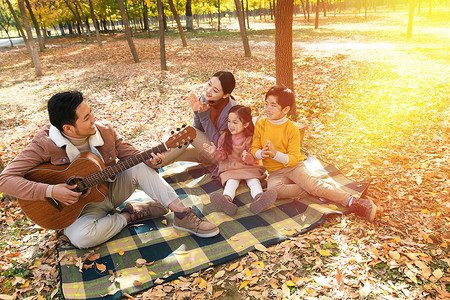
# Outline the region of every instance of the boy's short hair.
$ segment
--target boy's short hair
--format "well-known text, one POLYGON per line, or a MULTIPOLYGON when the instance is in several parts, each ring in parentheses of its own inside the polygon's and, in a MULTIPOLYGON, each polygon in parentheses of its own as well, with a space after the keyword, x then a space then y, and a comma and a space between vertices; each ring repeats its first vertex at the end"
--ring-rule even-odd
POLYGON ((49 101, 47 106, 49 115, 50 123, 63 133, 63 126, 67 124, 71 125, 75 125, 77 119, 76 112, 75 112, 77 108, 83 100, 82 93, 77 91, 70 91, 66 92, 58 93, 51 97, 49 101))
POLYGON ((290 112, 288 113, 291 113, 295 111, 295 96, 293 92, 290 89, 283 85, 275 85, 270 88, 267 92, 265 98, 266 99, 270 96, 275 96, 277 100, 277 103, 280 105, 282 109, 288 106, 290 107, 290 112))

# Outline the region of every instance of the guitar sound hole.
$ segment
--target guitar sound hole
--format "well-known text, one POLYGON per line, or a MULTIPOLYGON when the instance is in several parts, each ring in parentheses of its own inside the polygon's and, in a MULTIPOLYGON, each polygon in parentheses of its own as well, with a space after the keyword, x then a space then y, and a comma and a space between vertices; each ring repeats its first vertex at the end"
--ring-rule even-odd
POLYGON ((80 197, 80 199, 85 197, 89 194, 90 188, 88 188, 82 180, 83 180, 83 178, 79 176, 71 176, 66 182, 66 184, 71 185, 76 185, 78 186, 74 189, 73 190, 77 192, 82 192, 82 194, 80 197))

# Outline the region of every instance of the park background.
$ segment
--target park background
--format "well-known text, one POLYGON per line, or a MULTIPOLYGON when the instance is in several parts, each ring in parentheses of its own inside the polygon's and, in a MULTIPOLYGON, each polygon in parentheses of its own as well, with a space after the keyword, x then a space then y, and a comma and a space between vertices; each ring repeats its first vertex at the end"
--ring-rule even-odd
MULTIPOLYGON (((223 265, 213 267, 194 274, 181 281, 164 284, 134 296, 139 299, 181 299, 188 297, 199 299, 295 298, 444 299, 449 297, 450 289, 448 234, 449 211, 449 96, 450 26, 449 1, 361 1, 328 1, 320 7, 318 23, 314 2, 296 1, 292 9, 292 86, 297 96, 298 122, 307 126, 304 148, 309 152, 336 165, 347 176, 355 180, 372 180, 368 195, 379 208, 375 222, 370 224, 351 215, 330 217, 323 225, 305 234, 223 265), (255 268, 255 262, 263 262, 264 269, 255 268)), ((78 0, 85 17, 80 23, 68 7, 77 3, 29 1, 33 5, 37 17, 38 7, 43 10, 41 23, 44 48, 40 49, 38 39, 34 50, 19 46, 0 48, 0 159, 5 165, 22 150, 40 127, 47 123, 46 102, 56 91, 81 90, 95 111, 98 120, 110 123, 139 149, 144 150, 166 139, 172 128, 191 123, 190 111, 185 99, 189 91, 200 93, 206 81, 214 72, 222 69, 232 71, 238 81, 233 94, 239 103, 251 106, 255 117, 261 113, 264 93, 277 82, 275 14, 272 1, 249 1, 249 16, 244 18, 249 53, 238 21, 235 1, 221 1, 221 16, 219 28, 218 1, 192 1, 192 29, 186 29, 186 2, 174 1, 182 23, 185 46, 168 3, 164 3, 167 29, 159 30, 156 2, 129 1, 125 3, 129 29, 139 62, 132 53, 129 36, 123 31, 123 18, 115 1, 92 1, 98 18, 115 21, 115 27, 100 28, 97 37, 88 2, 78 0), (148 6, 148 25, 146 29, 143 14, 143 2, 148 6), (37 54, 41 68, 38 74, 32 53, 37 54), (102 4, 108 14, 102 17, 102 4), (62 36, 59 24, 66 27, 62 36), (86 18, 91 32, 87 35, 86 18), (164 47, 165 67, 161 58, 164 47)), ((60 298, 56 248, 65 239, 35 225, 21 213, 16 201, 3 194, 1 205, 1 298, 60 298)), ((21 14, 17 4, 12 1, 13 8, 22 24, 21 14)), ((0 5, 1 14, 9 13, 5 0, 0 5)), ((11 21, 8 35, 18 36, 11 21)), ((1 30, 3 41, 9 41, 6 31, 1 30)))

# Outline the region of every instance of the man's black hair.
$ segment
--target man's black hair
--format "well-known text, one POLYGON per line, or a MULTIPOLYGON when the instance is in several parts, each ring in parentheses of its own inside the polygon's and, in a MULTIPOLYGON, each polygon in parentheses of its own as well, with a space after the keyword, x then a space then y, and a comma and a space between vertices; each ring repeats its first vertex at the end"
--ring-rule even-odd
POLYGON ((49 101, 47 106, 49 115, 50 123, 62 132, 63 130, 63 125, 74 125, 77 119, 76 112, 77 107, 83 102, 83 97, 81 92, 77 91, 70 91, 66 92, 58 93, 51 97, 49 101))

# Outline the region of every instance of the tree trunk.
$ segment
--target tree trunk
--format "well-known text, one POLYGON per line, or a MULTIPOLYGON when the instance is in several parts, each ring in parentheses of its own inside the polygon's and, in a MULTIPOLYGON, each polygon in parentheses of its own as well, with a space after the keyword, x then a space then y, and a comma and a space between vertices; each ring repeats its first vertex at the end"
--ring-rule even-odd
POLYGON ((244 17, 243 12, 240 5, 240 1, 239 0, 235 0, 236 10, 239 22, 240 31, 244 49, 245 55, 247 57, 251 57, 251 53, 247 35, 244 21, 244 17))
POLYGON ((75 17, 77 21, 77 29, 79 34, 81 35, 81 34, 85 35, 84 30, 81 29, 83 28, 79 26, 83 24, 82 23, 81 18, 78 12, 78 9, 75 4, 75 9, 73 8, 72 7, 68 1, 69 0, 64 0, 64 1, 68 7, 71 12, 72 12, 75 17))
POLYGON ((125 32, 126 38, 128 42, 130 50, 133 56, 135 63, 139 63, 139 59, 132 37, 132 35, 127 16, 125 12, 124 6, 122 0, 117 0, 118 4, 122 16, 123 24, 124 22, 125 32))
POLYGON ((11 0, 6 0, 6 2, 14 18, 16 25, 16 26, 22 37, 25 45, 29 54, 31 55, 31 51, 29 43, 27 38, 20 24, 21 24, 10 1, 11 0))
POLYGON ((145 1, 145 0, 143 2, 143 12, 144 26, 144 30, 147 31, 149 39, 151 36, 151 35, 149 23, 148 7, 145 1))
POLYGON ((178 29, 183 45, 183 47, 186 47, 187 45, 183 30, 178 14, 174 5, 173 0, 168 0, 171 11, 176 21, 178 29))
POLYGON ((244 26, 247 26, 245 25, 246 23, 245 11, 244 0, 241 0, 241 6, 243 17, 244 26))
POLYGON ((307 19, 305 6, 303 0, 301 0, 302 12, 303 10, 304 17, 306 21, 307 19))
POLYGON ((40 27, 32 10, 31 4, 30 4, 29 0, 25 0, 25 3, 28 10, 30 14, 31 19, 35 28, 36 34, 38 38, 38 41, 40 52, 44 52, 45 50, 44 40, 43 39, 40 31, 40 27))
POLYGON ((192 8, 192 4, 191 0, 187 0, 186 3, 186 29, 188 30, 192 30, 193 28, 193 21, 192 8))
POLYGON ((276 84, 282 84, 294 91, 293 76, 292 49, 292 40, 293 4, 294 0, 289 0, 287 1, 277 2, 275 13, 275 58, 276 80, 276 84))
POLYGON ((309 23, 310 19, 310 4, 309 0, 306 0, 306 4, 307 16, 307 20, 309 23))
MULTIPOLYGON (((87 30, 87 34, 90 40, 91 35, 88 19, 86 18, 83 10, 78 0, 74 0, 75 6, 79 8, 80 9, 82 18, 85 20, 86 30, 87 30)), ((79 24, 82 25, 82 23, 79 24)))
POLYGON ((415 0, 409 0, 410 2, 409 15, 407 31, 407 38, 410 39, 412 38, 413 20, 414 11, 415 7, 415 0))
POLYGON ((249 13, 248 4, 248 0, 246 0, 246 14, 247 24, 247 28, 250 29, 249 18, 249 13))
POLYGON ((327 10, 326 5, 326 3, 327 5, 326 0, 322 0, 322 4, 324 17, 326 17, 327 10))
POLYGON ((320 7, 320 0, 317 0, 316 6, 315 23, 315 29, 318 29, 319 27, 319 23, 320 7))
POLYGON ((221 30, 220 25, 221 27, 221 15, 220 4, 220 0, 218 0, 218 29, 219 33, 221 30))
POLYGON ((43 75, 41 67, 41 65, 38 53, 36 49, 32 32, 31 28, 25 8, 24 0, 18 0, 19 7, 22 15, 22 19, 28 36, 31 57, 35 68, 36 77, 37 76, 39 77, 43 75))
POLYGON ((96 33, 97 40, 100 48, 101 46, 102 48, 102 41, 100 35, 98 22, 97 24, 95 15, 94 11, 93 2, 92 0, 89 0, 90 11, 91 13, 91 17, 93 21, 96 33))
POLYGON ((165 44, 164 27, 163 16, 164 18, 162 0, 157 0, 158 20, 159 24, 160 42, 160 52, 161 70, 166 72, 167 68, 166 61, 165 44))

